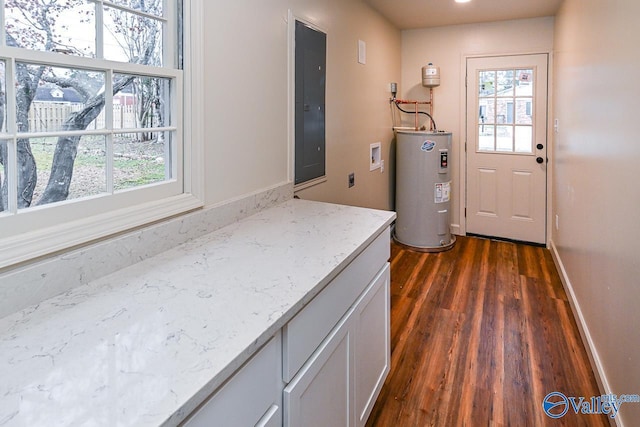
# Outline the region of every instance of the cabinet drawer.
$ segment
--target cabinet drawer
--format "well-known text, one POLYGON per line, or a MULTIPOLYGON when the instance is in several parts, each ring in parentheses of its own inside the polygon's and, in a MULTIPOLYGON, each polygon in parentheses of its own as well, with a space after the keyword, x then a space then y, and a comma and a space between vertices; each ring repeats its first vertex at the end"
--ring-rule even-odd
POLYGON ((306 306, 283 328, 283 380, 288 383, 352 305, 383 266, 390 256, 390 232, 387 228, 306 306))
POLYGON ((182 427, 207 427, 220 425, 241 427, 246 426, 271 426, 280 425, 282 421, 282 407, 281 398, 282 383, 280 370, 281 362, 281 345, 280 334, 277 334, 255 355, 219 389, 184 423, 182 427))

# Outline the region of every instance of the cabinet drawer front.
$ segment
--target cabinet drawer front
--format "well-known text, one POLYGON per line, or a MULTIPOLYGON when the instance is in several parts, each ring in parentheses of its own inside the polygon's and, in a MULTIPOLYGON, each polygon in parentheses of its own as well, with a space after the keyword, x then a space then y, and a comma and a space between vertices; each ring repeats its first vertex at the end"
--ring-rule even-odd
POLYGON ((184 423, 182 427, 208 427, 221 425, 228 426, 254 426, 261 423, 266 426, 275 425, 280 425, 282 413, 281 395, 282 385, 280 370, 281 362, 281 341, 279 333, 273 338, 219 389, 184 423))
POLYGON ((283 378, 285 382, 289 382, 302 366, 360 295, 390 257, 390 232, 387 228, 306 306, 283 328, 283 378))

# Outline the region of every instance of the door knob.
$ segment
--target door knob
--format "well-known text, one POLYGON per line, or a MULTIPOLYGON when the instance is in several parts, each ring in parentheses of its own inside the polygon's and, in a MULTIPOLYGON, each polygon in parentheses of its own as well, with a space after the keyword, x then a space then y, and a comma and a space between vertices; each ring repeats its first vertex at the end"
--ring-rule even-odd
POLYGON ((538 143, 536 147, 539 151, 540 150, 544 148, 543 144, 539 143, 539 145, 538 143))
POLYGON ((542 164, 544 161, 545 160, 541 157, 537 157, 536 160, 536 161, 538 164, 542 164))

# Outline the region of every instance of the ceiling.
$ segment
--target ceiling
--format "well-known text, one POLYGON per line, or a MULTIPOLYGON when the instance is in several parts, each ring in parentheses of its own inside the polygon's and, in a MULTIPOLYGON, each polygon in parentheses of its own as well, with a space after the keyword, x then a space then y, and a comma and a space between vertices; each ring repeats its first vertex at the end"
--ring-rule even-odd
POLYGON ((563 0, 472 0, 468 3, 456 3, 452 0, 363 0, 386 17, 396 26, 400 29, 410 29, 462 24, 531 18, 555 15, 563 0))

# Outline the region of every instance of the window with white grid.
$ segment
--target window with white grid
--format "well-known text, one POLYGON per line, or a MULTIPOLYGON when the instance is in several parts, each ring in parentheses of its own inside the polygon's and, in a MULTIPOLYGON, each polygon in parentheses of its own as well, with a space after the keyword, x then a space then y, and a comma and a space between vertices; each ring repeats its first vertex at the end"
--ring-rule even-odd
POLYGON ((0 267, 29 258, 29 236, 40 243, 44 236, 51 241, 34 248, 36 254, 42 254, 146 223, 202 204, 188 196, 191 178, 184 166, 191 150, 184 133, 183 45, 183 17, 188 17, 189 1, 155 0, 0 0, 0 14, 4 23, 0 45, 0 245, 0 267))

